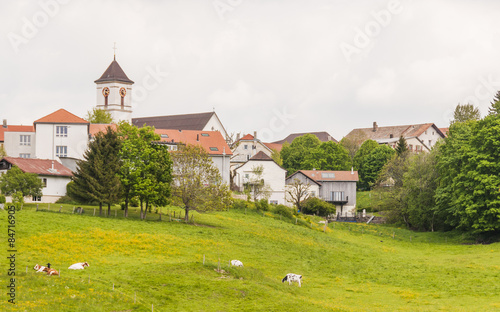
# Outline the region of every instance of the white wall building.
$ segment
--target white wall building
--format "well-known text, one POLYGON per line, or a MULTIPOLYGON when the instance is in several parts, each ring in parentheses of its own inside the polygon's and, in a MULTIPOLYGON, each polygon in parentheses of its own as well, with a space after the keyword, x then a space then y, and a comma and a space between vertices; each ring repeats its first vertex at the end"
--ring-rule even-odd
POLYGON ((234 183, 242 192, 246 184, 256 179, 255 175, 253 172, 254 168, 261 166, 263 167, 262 179, 263 179, 266 186, 270 188, 271 192, 269 199, 270 203, 287 205, 285 198, 285 186, 286 170, 282 168, 263 152, 259 152, 245 163, 239 167, 235 169, 235 174, 234 183))

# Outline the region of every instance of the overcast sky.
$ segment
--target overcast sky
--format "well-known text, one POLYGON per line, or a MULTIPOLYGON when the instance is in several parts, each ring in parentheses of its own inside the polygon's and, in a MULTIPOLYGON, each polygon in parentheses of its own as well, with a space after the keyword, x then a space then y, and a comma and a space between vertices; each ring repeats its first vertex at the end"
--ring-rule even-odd
POLYGON ((113 43, 117 45, 116 58, 128 77, 135 82, 133 97, 134 117, 204 112, 215 110, 228 132, 252 133, 257 130, 266 141, 275 141, 295 132, 326 131, 339 140, 354 128, 370 127, 375 120, 381 126, 434 122, 439 128, 448 126, 454 107, 459 103, 473 102, 485 114, 492 98, 500 86, 500 62, 499 1, 372 1, 283 0, 123 1, 85 1, 73 0, 1 1, 0 86, 1 119, 7 119, 9 124, 29 124, 61 107, 81 117, 96 105, 96 86, 93 81, 99 78, 113 59, 113 43))

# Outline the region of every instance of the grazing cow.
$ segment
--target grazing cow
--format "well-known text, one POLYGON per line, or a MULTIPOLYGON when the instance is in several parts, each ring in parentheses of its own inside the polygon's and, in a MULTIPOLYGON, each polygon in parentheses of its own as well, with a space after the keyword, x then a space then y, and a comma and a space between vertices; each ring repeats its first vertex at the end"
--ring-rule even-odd
POLYGON ((81 270, 79 269, 83 270, 85 266, 86 267, 90 266, 89 265, 87 262, 82 262, 84 263, 76 263, 71 265, 68 269, 77 270, 81 270))
POLYGON ((52 275, 59 275, 58 271, 54 269, 50 268, 48 268, 47 275, 51 276, 52 275))
POLYGON ((237 260, 231 260, 231 264, 232 266, 243 267, 243 263, 241 261, 237 260))
POLYGON ((289 283, 289 285, 293 282, 297 282, 300 288, 301 286, 301 282, 302 276, 297 274, 289 273, 282 279, 282 283, 286 281, 290 282, 289 283))
POLYGON ((48 268, 44 266, 42 266, 38 264, 37 264, 34 266, 34 270, 36 270, 36 272, 48 272, 49 268, 48 268))

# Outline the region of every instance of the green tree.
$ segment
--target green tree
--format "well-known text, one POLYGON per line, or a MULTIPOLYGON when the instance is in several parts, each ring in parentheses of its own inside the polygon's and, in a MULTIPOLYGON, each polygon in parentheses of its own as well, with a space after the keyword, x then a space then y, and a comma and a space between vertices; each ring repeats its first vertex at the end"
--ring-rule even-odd
POLYGON ((303 169, 301 170, 313 169, 313 161, 311 161, 311 154, 319 145, 320 147, 321 142, 315 135, 311 134, 305 134, 305 135, 295 138, 289 146, 286 142, 282 145, 281 155, 283 162, 283 167, 287 170, 289 174, 297 171, 303 169))
POLYGON ((283 166, 283 160, 281 156, 280 152, 275 149, 272 149, 271 157, 279 166, 283 166))
POLYGON ((360 178, 359 185, 359 189, 363 190, 367 190, 373 187, 378 178, 381 171, 384 166, 395 153, 395 151, 390 147, 386 145, 380 145, 373 149, 366 157, 360 169, 358 170, 360 178))
POLYGON ((77 162, 77 169, 72 180, 74 182, 69 188, 69 195, 74 199, 85 202, 97 202, 99 205, 99 214, 102 215, 102 205, 107 203, 108 209, 108 216, 111 211, 111 205, 118 203, 120 199, 121 191, 121 185, 119 177, 117 176, 120 166, 119 152, 121 147, 121 142, 116 132, 108 126, 105 132, 99 132, 89 144, 83 160, 77 162))
POLYGON ((254 166, 251 170, 251 176, 250 180, 246 183, 245 188, 248 188, 253 196, 254 203, 260 198, 267 200, 271 194, 272 190, 269 186, 265 184, 263 177, 264 169, 264 165, 254 166))
POLYGON ((438 158, 438 168, 441 176, 439 186, 436 192, 436 202, 440 211, 447 213, 447 223, 456 228, 478 234, 491 234, 500 232, 500 182, 500 163, 497 158, 500 153, 500 115, 490 114, 482 120, 455 124, 450 127, 449 135, 445 142, 440 148, 440 154, 438 158))
MULTIPOLYGON (((451 121, 452 124, 458 122, 464 122, 472 120, 478 120, 481 118, 479 109, 473 105, 471 104, 458 104, 455 109, 454 112, 454 116, 452 122, 451 121)), ((493 103, 492 104, 494 107, 493 103)), ((491 112, 491 107, 490 110, 491 112)))
MULTIPOLYGON (((491 106, 489 109, 488 114, 491 115, 500 115, 500 91, 497 91, 492 102, 491 101, 491 106)), ((479 119, 478 117, 476 120, 479 119)))
POLYGON ((19 192, 23 197, 30 196, 42 196, 43 182, 39 179, 37 174, 31 173, 27 173, 23 172, 20 168, 16 166, 11 166, 13 167, 4 174, 0 176, 0 190, 3 194, 7 196, 11 196, 19 192))
POLYGON ((353 165, 355 170, 359 170, 363 165, 365 161, 367 156, 375 149, 380 145, 375 141, 373 140, 365 140, 359 148, 354 156, 353 161, 353 165))
POLYGON ((408 146, 406 141, 404 137, 402 136, 401 135, 397 143, 395 150, 398 156, 402 156, 404 154, 408 152, 408 146))
POLYGON ((93 110, 87 112, 86 120, 91 123, 96 124, 100 123, 103 124, 109 124, 113 122, 112 118, 111 113, 105 110, 96 108, 91 109, 93 110))
POLYGON ((311 167, 321 170, 351 170, 352 162, 348 151, 345 147, 340 144, 336 143, 332 141, 328 141, 322 143, 309 154, 310 158, 310 163, 312 164, 307 167, 312 169, 311 167))
POLYGON ((186 145, 188 146, 181 147, 176 151, 171 153, 173 165, 172 195, 184 205, 185 213, 185 222, 189 221, 189 212, 192 210, 199 211, 220 210, 224 209, 231 204, 231 197, 229 188, 223 181, 218 169, 214 165, 207 152, 202 147, 198 146, 186 145))
POLYGON ((123 188, 123 197, 125 200, 125 216, 128 216, 128 205, 131 198, 136 196, 140 199, 141 213, 141 218, 144 219, 147 211, 151 204, 162 205, 166 203, 167 199, 170 195, 170 183, 172 174, 172 163, 166 148, 156 143, 160 141, 160 136, 154 132, 154 128, 150 127, 146 127, 138 128, 125 122, 120 122, 118 129, 119 135, 122 139, 122 143, 119 155, 121 162, 121 166, 118 174, 123 188), (143 204, 147 204, 144 210, 143 204))
POLYGON ((3 145, 0 145, 0 159, 4 158, 3 157, 7 156, 5 149, 3 145))

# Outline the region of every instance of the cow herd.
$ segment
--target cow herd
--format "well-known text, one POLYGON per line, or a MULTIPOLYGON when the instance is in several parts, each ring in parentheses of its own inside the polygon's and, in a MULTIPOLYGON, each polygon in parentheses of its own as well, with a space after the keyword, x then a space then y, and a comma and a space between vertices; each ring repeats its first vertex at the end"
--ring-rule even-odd
MULTIPOLYGON (((288 281, 289 285, 294 282, 298 283, 298 286, 301 287, 301 285, 302 275, 300 275, 292 273, 288 273, 282 280, 282 284, 283 283, 286 281, 288 281)), ((243 267, 243 263, 241 261, 237 260, 231 260, 230 263, 232 266, 243 267)))
MULTIPOLYGON (((57 270, 50 268, 50 263, 46 265, 48 266, 42 266, 38 264, 37 263, 34 267, 34 270, 37 272, 45 272, 50 276, 55 275, 59 275, 59 273, 57 270)), ((76 263, 70 266, 68 269, 76 270, 79 269, 84 269, 84 268, 89 266, 90 265, 86 262, 81 262, 83 263, 76 263)))
MULTIPOLYGON (((37 272, 46 272, 48 276, 55 275, 59 275, 59 272, 57 270, 50 268, 50 262, 47 267, 36 264, 33 269, 37 272)), ((282 283, 288 280, 289 285, 294 282, 298 283, 298 286, 301 287, 302 275, 295 274, 289 273, 282 279, 282 283)), ((75 270, 82 270, 86 267, 89 267, 89 264, 86 262, 82 262, 80 263, 76 263, 71 265, 68 269, 75 270)), ((231 266, 243 267, 243 263, 238 260, 231 260, 230 262, 231 266)))

